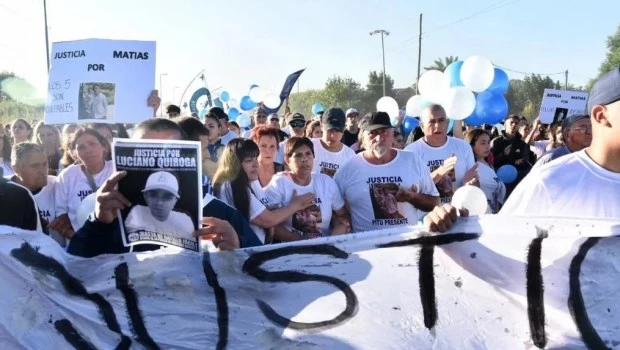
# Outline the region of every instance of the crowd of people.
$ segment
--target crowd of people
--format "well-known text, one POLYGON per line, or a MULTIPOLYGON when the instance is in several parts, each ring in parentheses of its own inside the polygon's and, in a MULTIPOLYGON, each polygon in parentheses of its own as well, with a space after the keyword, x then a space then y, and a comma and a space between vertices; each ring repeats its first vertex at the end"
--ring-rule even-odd
MULTIPOLYGON (((487 198, 489 214, 605 218, 618 218, 620 183, 620 143, 617 136, 620 120, 620 67, 598 79, 589 95, 587 114, 571 115, 551 126, 516 115, 509 115, 502 125, 467 126, 457 121, 451 131, 445 109, 436 103, 426 106, 419 118, 420 126, 408 134, 402 126, 403 114, 394 124, 386 112, 370 112, 362 116, 354 106, 344 110, 336 106, 309 118, 299 113, 270 114, 259 105, 252 113, 252 126, 244 131, 219 107, 212 107, 202 120, 192 116, 183 117, 178 106, 167 106, 167 117, 155 118, 160 101, 155 90, 148 99, 155 116, 139 124, 46 125, 41 120, 33 126, 21 117, 5 127, 0 144, 0 167, 2 174, 0 185, 0 224, 41 231, 51 236, 71 254, 89 257, 107 253, 122 253, 130 250, 122 243, 116 211, 130 207, 130 203, 115 187, 125 173, 115 172, 111 158, 112 138, 120 138, 199 141, 202 145, 203 195, 203 221, 194 235, 209 239, 222 250, 338 235, 350 234, 423 223, 433 231, 445 231, 457 220, 457 209, 449 205, 457 188, 468 185, 480 187, 487 198), (84 223, 77 219, 77 211, 82 201, 92 193, 96 193, 95 210, 84 223), (512 165, 517 171, 516 181, 505 185, 495 172, 504 165, 512 165)), ((157 245, 140 245, 134 251, 158 249, 157 245)))

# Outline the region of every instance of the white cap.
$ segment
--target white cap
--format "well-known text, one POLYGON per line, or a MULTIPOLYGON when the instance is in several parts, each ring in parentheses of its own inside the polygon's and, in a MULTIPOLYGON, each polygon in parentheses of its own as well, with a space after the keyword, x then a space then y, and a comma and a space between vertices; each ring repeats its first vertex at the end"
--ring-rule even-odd
POLYGON ((144 192, 155 189, 160 189, 165 190, 174 194, 176 198, 179 198, 178 191, 178 182, 175 176, 168 172, 163 171, 159 171, 151 174, 148 178, 144 190, 141 192, 145 193, 144 192))
POLYGON ((354 113, 359 114, 358 110, 355 108, 350 108, 346 110, 345 115, 346 116, 347 116, 352 113, 354 113))

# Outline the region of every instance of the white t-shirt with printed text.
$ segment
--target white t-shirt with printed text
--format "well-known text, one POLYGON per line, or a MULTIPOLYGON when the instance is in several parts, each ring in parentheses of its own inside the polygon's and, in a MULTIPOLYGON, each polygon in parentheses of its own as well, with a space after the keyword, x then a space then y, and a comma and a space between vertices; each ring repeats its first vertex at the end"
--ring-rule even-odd
POLYGON ((320 139, 311 139, 314 146, 314 151, 315 157, 313 167, 313 172, 326 174, 333 178, 337 170, 349 161, 353 157, 355 156, 355 152, 342 143, 342 149, 337 152, 332 152, 326 149, 322 144, 320 139))
MULTIPOLYGON (((264 228, 252 223, 252 221, 267 209, 269 203, 264 192, 261 187, 260 184, 256 185, 258 181, 254 181, 251 185, 252 191, 248 189, 249 201, 249 215, 248 220, 252 229, 263 244, 265 241, 266 233, 264 228)), ((224 182, 221 187, 218 194, 218 199, 219 199, 228 205, 236 209, 234 202, 234 199, 231 186, 229 182, 224 182)))
POLYGON ((584 150, 561 157, 532 170, 518 185, 507 200, 499 214, 508 215, 547 216, 589 218, 603 218, 616 219, 620 217, 620 174, 605 169, 593 161, 584 150))
MULTIPOLYGON (((39 192, 33 195, 37 204, 40 217, 43 221, 43 225, 46 226, 57 218, 55 195, 55 188, 57 184, 57 177, 49 175, 47 177, 47 185, 42 188, 39 192)), ((64 237, 54 230, 49 229, 50 236, 62 246, 66 246, 66 241, 64 237)))
POLYGON ((397 154, 393 160, 388 163, 379 165, 371 164, 363 157, 363 153, 359 153, 346 164, 338 170, 334 178, 343 197, 349 205, 353 231, 358 232, 368 231, 406 225, 415 225, 426 212, 418 209, 408 202, 399 202, 396 198, 399 188, 411 189, 414 185, 419 193, 435 196, 439 195, 426 167, 413 153, 396 150, 397 154))
POLYGON ((484 192, 487 199, 487 205, 488 203, 487 212, 489 214, 496 214, 500 209, 504 201, 506 193, 506 188, 503 182, 498 177, 495 171, 490 167, 484 163, 478 161, 478 170, 477 172, 479 177, 480 189, 484 192))
MULTIPOLYGON (((86 176, 82 170, 80 165, 74 164, 61 171, 57 178, 57 184, 55 187, 55 194, 56 210, 57 216, 64 214, 68 214, 70 220, 74 230, 76 231, 81 228, 77 226, 77 211, 83 199, 90 194, 94 192, 90 185, 86 176)), ((92 175, 97 187, 102 186, 105 181, 113 172, 114 168, 111 161, 106 161, 103 169, 100 173, 92 175)))
POLYGON ((444 164, 445 160, 453 155, 456 155, 457 160, 454 171, 447 175, 436 183, 440 198, 442 204, 451 202, 454 191, 463 185, 463 178, 467 171, 471 169, 475 164, 475 160, 471 146, 466 142, 460 139, 448 136, 445 145, 438 147, 433 147, 427 144, 424 139, 420 139, 413 143, 407 146, 404 150, 414 153, 423 163, 431 173, 444 164))
POLYGON ((296 184, 290 177, 290 172, 282 172, 274 175, 271 181, 265 189, 266 195, 270 203, 279 206, 285 206, 289 205, 292 199, 294 190, 298 196, 311 192, 315 195, 314 204, 308 208, 297 212, 290 218, 285 221, 284 225, 287 229, 300 235, 304 238, 312 238, 330 236, 330 224, 332 216, 332 212, 339 210, 344 207, 344 201, 339 192, 336 184, 332 178, 327 175, 323 174, 312 173, 310 184, 305 186, 296 184))

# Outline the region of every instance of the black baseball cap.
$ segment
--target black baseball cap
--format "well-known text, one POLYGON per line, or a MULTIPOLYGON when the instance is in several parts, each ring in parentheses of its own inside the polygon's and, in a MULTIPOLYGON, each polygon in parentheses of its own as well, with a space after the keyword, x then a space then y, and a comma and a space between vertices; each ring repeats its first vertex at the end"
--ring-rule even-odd
POLYGON ((620 67, 618 67, 600 77, 595 83, 590 92, 587 104, 587 113, 590 114, 594 106, 599 105, 607 105, 615 102, 620 101, 620 67))
POLYGON ((218 107, 213 107, 209 109, 209 113, 212 114, 214 114, 217 118, 218 119, 227 119, 229 118, 222 108, 218 107))
POLYGON ((322 117, 322 124, 324 128, 328 130, 332 129, 336 129, 341 132, 343 132, 345 127, 345 122, 346 118, 343 110, 339 108, 331 108, 325 112, 322 117))
POLYGON ((364 128, 365 131, 371 131, 383 128, 393 128, 389 115, 385 112, 374 112, 371 116, 364 128))

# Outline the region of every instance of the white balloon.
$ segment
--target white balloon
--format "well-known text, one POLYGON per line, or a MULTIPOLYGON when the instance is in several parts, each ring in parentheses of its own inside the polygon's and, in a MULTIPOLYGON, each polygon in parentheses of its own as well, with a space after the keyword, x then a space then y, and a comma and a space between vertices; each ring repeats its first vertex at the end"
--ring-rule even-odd
POLYGON ((248 115, 244 114, 242 114, 237 117, 236 121, 241 128, 246 128, 250 126, 251 124, 251 119, 248 115))
POLYGON ((76 218, 77 216, 77 225, 76 230, 82 227, 86 221, 89 215, 94 211, 95 207, 96 197, 96 193, 92 193, 84 198, 80 204, 78 208, 76 218))
POLYGON ((278 95, 274 94, 270 94, 265 97, 264 102, 265 106, 271 109, 274 109, 279 107, 281 103, 280 97, 278 95))
POLYGON ((441 103, 444 108, 448 117, 455 120, 462 120, 473 114, 476 104, 476 100, 472 91, 466 87, 458 86, 460 87, 454 87, 447 89, 441 103))
POLYGON ((460 77, 464 85, 475 92, 481 92, 487 89, 492 84, 494 77, 494 67, 490 60, 481 56, 472 56, 465 60, 461 68, 460 77))
POLYGON ((449 88, 449 79, 447 79, 443 72, 436 70, 430 70, 423 73, 418 82, 418 87, 420 94, 425 100, 436 103, 440 103, 446 89, 449 88))
POLYGON ((227 101, 229 102, 226 102, 229 108, 234 108, 238 107, 238 103, 239 103, 237 99, 231 98, 227 101))
POLYGON ((467 209, 469 211, 469 215, 482 215, 486 213, 487 209, 487 200, 486 196, 483 191, 479 188, 475 186, 469 185, 465 185, 455 191, 452 199, 451 204, 458 209, 463 208, 467 209))
POLYGON ((249 92, 249 96, 252 101, 256 103, 259 103, 263 101, 266 95, 266 91, 262 88, 259 86, 252 88, 249 92))
POLYGON ((406 115, 409 116, 421 116, 423 109, 422 103, 424 100, 422 96, 420 95, 414 95, 407 101, 406 108, 406 115))
POLYGON ((377 102, 376 106, 376 110, 382 112, 386 112, 391 118, 395 118, 398 117, 400 111, 398 105, 397 101, 393 98, 388 96, 385 96, 380 98, 377 102))

